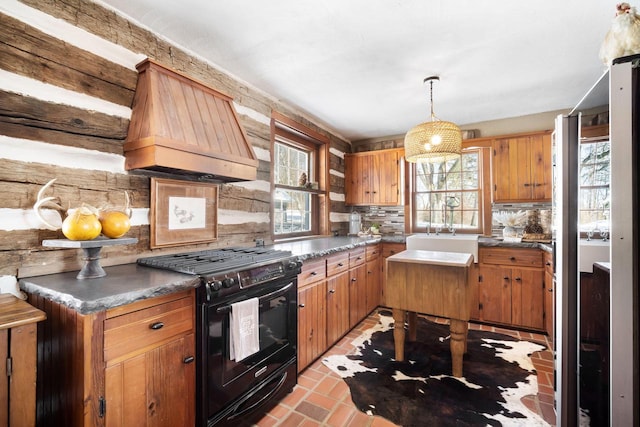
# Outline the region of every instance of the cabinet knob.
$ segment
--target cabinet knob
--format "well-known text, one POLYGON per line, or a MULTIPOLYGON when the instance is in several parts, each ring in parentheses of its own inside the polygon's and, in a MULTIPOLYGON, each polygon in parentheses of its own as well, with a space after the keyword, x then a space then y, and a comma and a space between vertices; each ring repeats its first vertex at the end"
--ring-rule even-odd
POLYGON ((353 277, 354 278, 351 278, 352 283, 353 282, 357 281, 357 278, 353 277))
POLYGON ((507 276, 504 276, 503 278, 504 280, 508 280, 511 279, 507 276))
POLYGON ((334 294, 336 292, 335 289, 331 289, 330 291, 329 289, 329 293, 334 294))
POLYGON ((523 280, 519 277, 516 277, 515 279, 516 281, 520 281, 523 280))
POLYGON ((344 266, 345 265, 341 262, 340 261, 337 265, 340 267, 344 266))
POLYGON ((547 266, 551 266, 551 262, 548 261, 544 264, 547 266))
POLYGON ((313 271, 309 273, 311 274, 309 275, 314 276, 318 274, 316 271, 313 271))
POLYGON ((194 356, 188 356, 183 359, 183 363, 186 364, 192 363, 195 359, 194 356))
POLYGON ((515 261, 516 259, 516 257, 512 256, 510 258, 511 261, 515 261))
POLYGON ((299 303, 299 308, 304 308, 305 306, 305 304, 301 303, 300 305, 299 303))
POLYGON ((150 325, 149 328, 153 330, 158 330, 165 326, 163 322, 157 322, 150 325))

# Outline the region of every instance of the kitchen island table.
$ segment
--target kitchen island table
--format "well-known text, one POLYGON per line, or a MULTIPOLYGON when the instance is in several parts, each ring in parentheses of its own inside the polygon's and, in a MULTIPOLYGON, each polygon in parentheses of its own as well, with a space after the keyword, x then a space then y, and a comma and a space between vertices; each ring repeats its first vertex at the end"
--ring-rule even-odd
POLYGON ((404 361, 404 343, 405 335, 404 326, 406 313, 409 312, 409 340, 416 340, 416 313, 420 313, 449 318, 451 336, 450 346, 452 357, 452 372, 454 377, 461 377, 463 356, 466 351, 466 340, 470 315, 471 289, 469 277, 473 254, 419 250, 405 250, 386 259, 386 280, 383 292, 385 306, 392 308, 394 321, 394 340, 396 361, 404 361))

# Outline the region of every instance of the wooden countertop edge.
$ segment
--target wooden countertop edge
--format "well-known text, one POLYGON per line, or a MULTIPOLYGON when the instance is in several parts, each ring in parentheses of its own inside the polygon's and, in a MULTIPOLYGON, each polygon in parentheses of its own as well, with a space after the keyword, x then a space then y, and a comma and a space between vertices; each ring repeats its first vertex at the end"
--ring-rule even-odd
POLYGON ((19 299, 11 294, 0 294, 0 329, 8 329, 42 321, 46 319, 46 313, 34 307, 25 301, 19 299))

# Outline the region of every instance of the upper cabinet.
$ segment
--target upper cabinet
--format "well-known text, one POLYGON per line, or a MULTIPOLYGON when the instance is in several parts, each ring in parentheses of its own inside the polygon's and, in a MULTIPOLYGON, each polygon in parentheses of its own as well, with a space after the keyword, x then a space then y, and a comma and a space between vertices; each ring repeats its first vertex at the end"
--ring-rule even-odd
POLYGON ((345 204, 350 205, 373 205, 388 206, 401 204, 401 164, 404 154, 404 149, 389 149, 348 154, 345 155, 345 204))
POLYGON ((551 201, 552 197, 552 175, 551 132, 541 132, 494 138, 492 145, 493 153, 492 173, 493 179, 493 202, 500 203, 512 202, 551 201))

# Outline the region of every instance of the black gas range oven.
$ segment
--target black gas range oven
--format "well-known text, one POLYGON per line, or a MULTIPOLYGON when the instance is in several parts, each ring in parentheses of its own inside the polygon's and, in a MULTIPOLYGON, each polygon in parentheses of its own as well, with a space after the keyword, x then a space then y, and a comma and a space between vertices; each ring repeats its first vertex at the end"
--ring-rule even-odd
POLYGON ((215 426, 238 425, 239 420, 250 416, 255 417, 269 409, 293 388, 297 381, 297 276, 301 270, 301 263, 290 252, 261 247, 249 248, 228 248, 152 257, 139 259, 137 264, 196 275, 202 279, 202 285, 197 288, 197 307, 196 311, 197 341, 196 417, 198 426, 215 426), (233 360, 230 354, 230 317, 233 304, 257 297, 259 306, 259 350, 241 360, 233 360))

